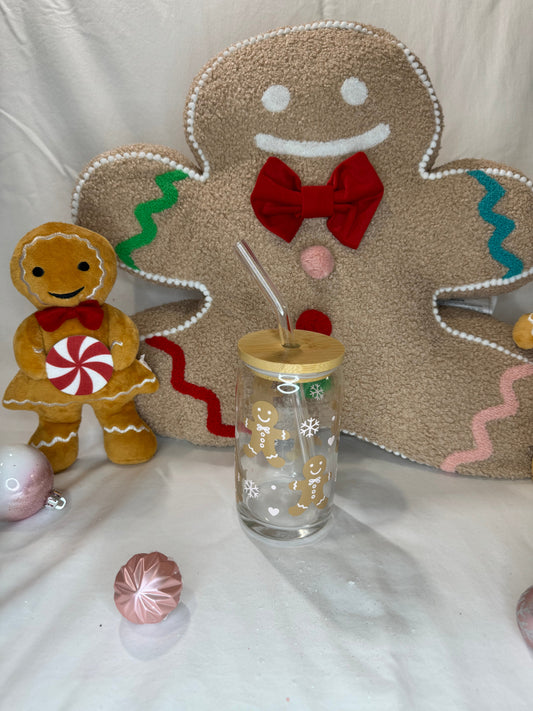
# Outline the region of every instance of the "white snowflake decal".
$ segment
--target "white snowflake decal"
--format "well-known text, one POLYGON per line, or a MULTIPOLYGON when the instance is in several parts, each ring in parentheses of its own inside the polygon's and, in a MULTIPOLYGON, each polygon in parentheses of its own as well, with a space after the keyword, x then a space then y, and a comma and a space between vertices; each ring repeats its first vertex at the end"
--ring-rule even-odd
POLYGON ((324 390, 317 382, 310 387, 309 392, 310 396, 314 399, 316 400, 320 400, 322 399, 324 395, 324 390))
POLYGON ((301 434, 309 438, 317 434, 319 430, 320 424, 318 419, 310 417, 306 420, 300 424, 299 430, 301 434))
POLYGON ((259 494, 259 489, 257 485, 251 480, 244 480, 243 485, 243 491, 245 495, 251 498, 257 498, 259 494))

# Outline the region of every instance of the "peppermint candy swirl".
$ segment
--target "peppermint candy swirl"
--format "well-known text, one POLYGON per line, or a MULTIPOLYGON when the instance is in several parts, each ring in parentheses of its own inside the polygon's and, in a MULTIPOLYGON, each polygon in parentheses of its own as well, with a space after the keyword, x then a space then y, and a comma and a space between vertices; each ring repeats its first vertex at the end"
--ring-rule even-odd
POLYGON ((49 352, 46 359, 46 372, 51 383, 59 390, 70 395, 88 395, 99 391, 107 384, 113 373, 113 360, 110 352, 104 344, 95 338, 88 336, 75 335, 63 339, 57 343, 49 352))

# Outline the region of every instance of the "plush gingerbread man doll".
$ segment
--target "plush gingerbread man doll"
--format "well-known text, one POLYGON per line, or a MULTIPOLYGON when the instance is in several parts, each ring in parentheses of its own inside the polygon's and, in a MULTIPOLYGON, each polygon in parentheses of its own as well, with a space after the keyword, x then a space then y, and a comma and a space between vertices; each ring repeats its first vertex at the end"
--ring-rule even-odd
POLYGON ((159 387, 156 378, 144 361, 136 359, 139 342, 137 329, 129 317, 111 305, 104 303, 116 279, 116 257, 113 249, 104 237, 87 229, 64 223, 47 223, 26 234, 16 246, 11 262, 11 274, 14 285, 38 310, 23 321, 14 335, 14 353, 20 370, 7 388, 3 402, 6 408, 32 410, 39 415, 39 424, 29 443, 42 451, 50 461, 55 472, 62 471, 75 461, 78 451, 78 432, 83 404, 91 405, 103 429, 105 450, 110 460, 120 464, 144 462, 152 457, 157 447, 155 435, 138 414, 133 399, 137 394, 154 392, 159 387))
POLYGON ((322 455, 316 455, 308 460, 304 466, 303 473, 305 479, 301 480, 295 480, 288 485, 291 490, 301 492, 301 496, 297 504, 289 508, 289 513, 293 516, 297 516, 303 513, 313 504, 319 509, 324 508, 328 502, 328 497, 326 497, 323 490, 324 486, 332 477, 331 472, 326 472, 327 463, 326 458, 322 455))
POLYGON ((277 410, 271 403, 264 401, 259 401, 254 403, 253 408, 253 417, 245 419, 245 426, 251 429, 252 433, 250 443, 245 446, 244 453, 249 457, 254 457, 263 452, 263 454, 270 465, 276 468, 280 468, 285 464, 285 460, 278 455, 275 448, 275 441, 279 439, 284 440, 288 439, 290 435, 289 431, 277 429, 274 427, 278 420, 279 416, 277 410))

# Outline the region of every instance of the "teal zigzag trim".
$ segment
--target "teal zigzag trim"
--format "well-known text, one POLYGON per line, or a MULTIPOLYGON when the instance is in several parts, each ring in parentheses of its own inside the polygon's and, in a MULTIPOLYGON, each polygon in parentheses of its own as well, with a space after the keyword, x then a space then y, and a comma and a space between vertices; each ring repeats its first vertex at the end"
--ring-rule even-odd
POLYGON ((482 219, 495 227, 494 231, 488 241, 488 246, 491 257, 509 269, 503 278, 510 278, 522 272, 524 267, 522 260, 512 253, 503 248, 502 243, 516 227, 515 223, 511 218, 493 211, 495 205, 505 195, 505 191, 499 182, 480 170, 472 170, 467 173, 475 178, 487 191, 485 195, 478 204, 479 213, 482 219))
POLYGON ((136 206, 134 213, 142 229, 140 233, 126 239, 116 245, 115 250, 117 255, 122 262, 133 269, 140 270, 130 255, 133 251, 149 244, 154 240, 157 234, 157 226, 151 215, 170 208, 177 203, 179 192, 172 183, 185 179, 188 175, 180 170, 166 172, 155 177, 155 181, 162 193, 162 197, 141 203, 136 206))

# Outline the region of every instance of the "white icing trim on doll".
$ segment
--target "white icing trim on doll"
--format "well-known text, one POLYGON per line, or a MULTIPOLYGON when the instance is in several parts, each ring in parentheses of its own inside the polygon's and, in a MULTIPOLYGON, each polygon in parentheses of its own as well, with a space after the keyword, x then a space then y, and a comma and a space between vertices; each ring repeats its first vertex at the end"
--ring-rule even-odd
POLYGON ((63 443, 67 443, 72 439, 78 436, 77 431, 73 431, 66 437, 55 436, 51 441, 47 442, 43 440, 37 444, 31 445, 38 449, 42 447, 51 447, 60 442, 63 443))
POLYGON ((161 331, 140 335, 140 340, 144 341, 150 338, 158 336, 162 336, 166 337, 185 330, 198 322, 207 312, 211 306, 213 301, 212 297, 207 287, 199 281, 185 280, 176 278, 166 277, 162 275, 149 273, 142 270, 136 270, 127 266, 120 262, 120 266, 130 272, 146 279, 171 286, 184 287, 199 290, 204 296, 204 305, 196 314, 182 324, 172 328, 161 331))
POLYGON ((255 144, 259 149, 270 153, 312 158, 319 157, 339 156, 369 149, 385 141, 390 134, 390 128, 388 124, 381 123, 364 133, 350 137, 327 141, 301 141, 281 138, 268 134, 256 133, 255 144))
POLYGON ((110 428, 106 427, 103 428, 105 432, 110 433, 118 433, 122 434, 126 433, 130 431, 140 432, 144 430, 146 431, 150 431, 148 427, 142 426, 137 427, 133 425, 130 425, 122 429, 116 426, 110 428))
POLYGON ((115 346, 123 347, 124 345, 124 343, 120 341, 113 341, 110 346, 110 350, 115 346))
POLYGON ((26 258, 28 249, 36 242, 40 240, 49 240, 58 237, 63 237, 69 239, 76 239, 83 243, 93 251, 95 252, 99 263, 99 267, 101 272, 101 276, 99 282, 91 292, 85 296, 85 300, 93 297, 98 290, 102 287, 106 276, 106 272, 104 268, 104 263, 100 255, 100 251, 87 239, 76 234, 67 234, 60 232, 49 235, 38 235, 24 246, 19 261, 19 266, 21 274, 21 279, 27 287, 29 293, 35 297, 42 305, 50 305, 46 302, 43 302, 35 292, 31 288, 25 277, 27 273, 23 263, 26 258))
POLYGON ((141 354, 138 359, 138 360, 140 363, 142 365, 152 373, 153 373, 152 369, 146 361, 145 358, 145 354, 141 354))
POLYGON ((44 349, 40 348, 33 347, 33 351, 38 354, 40 354, 44 352, 44 349))
MULTIPOLYGON (((114 396, 109 396, 98 399, 100 400, 114 400, 124 395, 127 395, 146 384, 156 382, 155 376, 151 378, 145 378, 142 382, 137 384, 133 386, 127 391, 123 391, 114 396)), ((147 367, 146 364, 143 365, 147 367)))
POLYGON ((442 294, 451 295, 457 292, 470 292, 483 289, 505 285, 521 280, 533 274, 533 266, 517 275, 509 278, 496 278, 480 283, 441 288, 435 291, 432 297, 432 308, 435 319, 440 326, 451 335, 501 352, 523 362, 530 363, 530 359, 520 354, 515 353, 496 343, 450 327, 442 317, 437 303, 442 294))
MULTIPOLYGON (((26 399, 21 401, 13 399, 7 400, 3 400, 4 405, 14 404, 21 405, 27 404, 34 405, 43 405, 47 407, 60 407, 64 406, 67 407, 73 404, 72 402, 60 403, 52 403, 40 401, 33 401, 26 399)), ((127 391, 122 391, 113 396, 107 396, 98 398, 98 402, 105 400, 115 400, 122 396, 131 394, 130 393, 148 383, 152 383, 156 382, 155 376, 151 378, 146 378, 141 382, 134 385, 127 391)), ((142 364, 152 372, 145 362, 142 364)))

